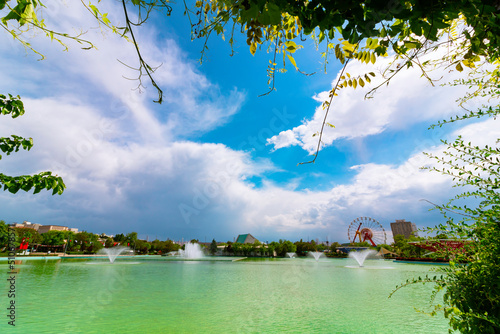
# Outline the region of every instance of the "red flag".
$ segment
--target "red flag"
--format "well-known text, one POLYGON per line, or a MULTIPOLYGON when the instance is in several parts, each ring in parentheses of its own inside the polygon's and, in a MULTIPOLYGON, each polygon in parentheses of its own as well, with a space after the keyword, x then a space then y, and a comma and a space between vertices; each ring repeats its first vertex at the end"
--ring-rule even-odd
POLYGON ((130 246, 130 243, 127 243, 127 246, 130 246))

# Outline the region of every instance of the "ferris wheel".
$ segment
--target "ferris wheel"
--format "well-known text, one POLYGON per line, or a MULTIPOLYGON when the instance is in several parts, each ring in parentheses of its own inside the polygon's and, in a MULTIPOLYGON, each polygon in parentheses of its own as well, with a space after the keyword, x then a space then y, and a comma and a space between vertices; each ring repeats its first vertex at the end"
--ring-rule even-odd
POLYGON ((386 244, 386 235, 385 230, 379 222, 369 217, 358 217, 351 222, 348 229, 348 237, 350 242, 355 243, 358 237, 359 242, 363 242, 365 241, 370 242, 372 246, 376 246, 378 244, 386 244))

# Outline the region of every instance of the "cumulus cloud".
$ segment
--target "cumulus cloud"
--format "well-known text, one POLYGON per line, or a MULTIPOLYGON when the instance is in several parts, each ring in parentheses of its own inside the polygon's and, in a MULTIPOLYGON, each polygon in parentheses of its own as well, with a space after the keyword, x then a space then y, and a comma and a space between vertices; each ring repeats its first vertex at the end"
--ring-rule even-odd
POLYGON ((188 230, 197 225, 209 222, 208 217, 213 217, 211 211, 218 207, 229 206, 224 204, 235 200, 230 195, 231 190, 238 194, 239 189, 249 187, 245 180, 273 169, 273 165, 266 161, 253 162, 246 152, 232 150, 221 144, 197 143, 186 141, 174 141, 163 145, 140 142, 122 142, 122 129, 111 119, 103 117, 98 111, 89 106, 48 99, 26 99, 26 108, 38 111, 15 120, 8 119, 0 124, 0 132, 12 131, 20 134, 33 136, 36 145, 31 152, 21 152, 7 158, 2 166, 4 172, 15 175, 20 172, 31 173, 49 169, 63 176, 68 189, 56 202, 44 196, 33 203, 29 197, 2 193, 3 205, 17 207, 27 199, 31 202, 29 211, 39 211, 34 215, 55 221, 75 221, 81 226, 98 227, 104 218, 107 228, 137 228, 136 224, 146 216, 150 221, 141 223, 145 229, 156 229, 166 234, 170 230, 188 230), (82 223, 82 217, 89 215, 99 217, 82 223), (64 214, 50 217, 54 212, 64 207, 64 214), (42 210, 48 200, 53 210, 42 210), (75 114, 64 113, 69 109, 74 110, 75 114), (163 222, 158 216, 167 217, 163 222))
MULTIPOLYGON (((325 127, 322 139, 322 148, 329 146, 336 140, 344 138, 349 139, 361 138, 382 133, 388 129, 397 130, 403 130, 414 124, 431 121, 436 121, 457 113, 456 99, 464 95, 466 88, 460 87, 438 86, 442 83, 449 82, 457 76, 442 68, 430 72, 431 78, 440 79, 436 86, 432 86, 425 78, 420 78, 422 72, 417 68, 412 68, 402 71, 391 80, 389 87, 380 87, 373 99, 365 99, 366 93, 372 88, 382 83, 381 69, 389 63, 390 59, 380 59, 376 65, 367 65, 354 62, 348 65, 346 71, 353 76, 374 71, 378 75, 372 79, 372 83, 363 88, 359 87, 355 90, 347 87, 339 91, 339 95, 333 99, 332 105, 326 121, 336 128, 325 127)), ((291 129, 286 130, 268 139, 267 143, 277 149, 297 145, 312 154, 316 151, 318 136, 312 136, 321 129, 325 113, 323 108, 320 104, 316 109, 312 118, 303 120, 302 124, 291 129)), ((312 97, 317 101, 321 103, 328 100, 328 92, 322 92, 312 97)), ((338 80, 339 73, 332 83, 332 88, 338 80)))
MULTIPOLYGON (((133 45, 113 34, 97 28, 97 24, 91 15, 82 15, 81 3, 53 2, 43 13, 56 31, 79 31, 79 26, 88 31, 83 37, 93 41, 98 50, 84 51, 69 40, 70 50, 65 53, 42 37, 35 36, 29 43, 46 56, 46 60, 38 62, 33 54, 25 54, 21 46, 8 40, 5 34, 0 35, 1 42, 11 45, 10 51, 2 54, 0 91, 22 95, 27 115, 14 120, 5 117, 0 125, 0 133, 14 133, 35 139, 35 146, 31 152, 20 152, 2 161, 2 172, 13 175, 51 170, 64 177, 69 190, 57 201, 42 194, 35 199, 23 194, 13 195, 3 193, 5 208, 10 207, 12 213, 25 212, 66 225, 74 221, 83 226, 97 226, 107 220, 105 225, 134 224, 142 214, 157 216, 159 211, 182 226, 186 225, 177 206, 183 202, 189 202, 198 183, 210 177, 210 173, 222 170, 221 164, 234 160, 229 180, 238 182, 269 169, 271 165, 265 161, 255 164, 242 152, 232 151, 220 144, 198 144, 185 140, 191 136, 196 137, 226 123, 240 108, 246 96, 236 88, 228 92, 221 91, 217 85, 206 78, 172 39, 160 38, 160 33, 151 26, 145 26, 135 34, 141 41, 141 53, 152 65, 163 64, 153 75, 164 90, 164 104, 159 106, 151 102, 156 93, 144 77, 145 91, 134 90, 139 82, 123 79, 137 77, 138 73, 117 61, 132 65, 138 63, 133 45), (22 210, 27 200, 30 210, 22 210)), ((116 4, 102 4, 102 12, 121 13, 116 4)))
MULTIPOLYGON (((164 92, 164 102, 160 107, 151 101, 158 98, 157 92, 144 72, 139 82, 140 72, 134 69, 140 67, 134 45, 105 28, 99 28, 97 22, 90 13, 82 13, 82 3, 57 2, 44 11, 44 15, 52 30, 77 33, 85 32, 81 37, 92 42, 96 48, 91 50, 81 50, 82 45, 69 40, 63 40, 69 47, 68 52, 62 52, 60 47, 43 36, 35 36, 29 41, 37 51, 45 55, 46 59, 38 62, 38 56, 25 51, 19 43, 13 43, 6 33, 0 35, 1 43, 12 44, 11 52, 2 54, 2 72, 5 79, 0 87, 16 94, 21 93, 25 96, 35 96, 58 97, 62 95, 89 102, 111 117, 118 118, 127 126, 137 128, 144 141, 163 141, 181 137, 185 138, 196 137, 227 123, 233 115, 239 111, 245 100, 245 93, 235 88, 228 92, 222 92, 216 83, 209 81, 198 69, 196 63, 183 52, 175 41, 166 37, 152 25, 147 24, 135 32, 136 38, 140 41, 142 57, 153 67, 158 67, 152 75, 164 92), (155 122, 161 118, 161 123, 155 122)), ((100 11, 116 15, 122 12, 121 5, 112 3, 102 3, 100 11)), ((114 18, 118 26, 123 19, 118 17, 114 18)))
MULTIPOLYGON (((295 190, 269 183, 260 189, 247 188, 240 191, 240 197, 246 201, 244 218, 249 230, 264 234, 269 230, 279 231, 280 235, 288 235, 293 238, 310 236, 324 238, 329 236, 330 240, 346 241, 347 227, 356 217, 371 216, 380 221, 388 232, 388 242, 391 242, 390 223, 396 219, 412 220, 420 228, 435 225, 443 221, 438 212, 426 212, 433 207, 425 200, 442 204, 462 190, 453 187, 453 180, 447 176, 421 169, 422 166, 436 166, 434 161, 423 155, 422 150, 435 155, 442 155, 445 146, 434 140, 429 140, 409 158, 401 163, 393 165, 370 163, 350 167, 356 174, 351 182, 333 186, 325 191, 295 190)), ((484 121, 468 125, 451 134, 450 138, 461 134, 467 141, 492 144, 498 136, 497 123, 493 118, 484 121)))
MULTIPOLYGON (((368 163, 351 167, 355 175, 351 182, 333 186, 323 191, 299 190, 293 185, 278 185, 268 180, 259 188, 251 182, 253 176, 266 180, 267 173, 277 170, 268 160, 254 161, 247 152, 233 150, 221 144, 174 141, 165 145, 131 141, 124 145, 121 125, 102 115, 91 106, 69 100, 28 99, 25 104, 36 113, 1 123, 0 132, 8 131, 32 135, 35 139, 35 146, 31 152, 13 155, 4 160, 3 168, 13 173, 21 167, 26 171, 53 169, 64 177, 69 188, 62 197, 53 198, 44 193, 39 197, 2 193, 2 206, 20 210, 44 223, 73 224, 82 228, 111 233, 118 231, 140 230, 142 234, 169 236, 176 235, 228 239, 240 233, 250 232, 259 238, 270 239, 277 235, 284 238, 318 238, 333 241, 346 241, 347 227, 358 216, 371 216, 380 221, 388 231, 392 220, 402 218, 410 219, 420 227, 437 223, 440 218, 435 215, 428 216, 425 212, 430 205, 420 199, 441 203, 450 197, 451 179, 439 174, 420 170, 420 166, 433 163, 419 152, 400 164, 394 165, 368 163), (73 116, 64 112, 69 109, 77 111, 73 116)), ((485 140, 489 142, 496 135, 494 119, 472 124, 455 132, 471 140, 490 134, 485 140)), ((429 150, 438 155, 444 147, 438 144, 429 150)))

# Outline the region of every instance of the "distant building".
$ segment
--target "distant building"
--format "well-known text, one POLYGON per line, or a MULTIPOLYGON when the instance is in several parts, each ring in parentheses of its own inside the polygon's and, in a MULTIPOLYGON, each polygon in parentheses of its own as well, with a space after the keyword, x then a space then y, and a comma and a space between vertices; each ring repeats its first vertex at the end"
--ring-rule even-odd
POLYGON ((68 231, 68 227, 64 226, 52 225, 42 225, 44 226, 40 226, 38 230, 39 234, 42 234, 51 231, 68 231))
POLYGON ((391 223, 391 228, 393 236, 393 237, 397 235, 403 235, 407 240, 411 235, 418 236, 417 228, 415 224, 410 222, 403 219, 399 220, 394 221, 396 222, 391 223))
POLYGON ((16 223, 11 224, 12 227, 19 228, 30 228, 35 230, 38 231, 38 230, 41 225, 42 224, 32 224, 31 222, 25 221, 22 224, 16 223))
POLYGON ((250 234, 241 234, 240 236, 239 234, 236 240, 236 243, 247 244, 252 244, 256 241, 258 241, 257 239, 250 234))
POLYGON ((65 226, 52 225, 48 225, 34 224, 30 222, 26 221, 25 220, 22 224, 18 223, 13 223, 9 225, 15 228, 30 228, 36 230, 40 234, 46 233, 46 232, 54 230, 59 231, 70 231, 75 233, 79 233, 78 228, 69 228, 65 226))

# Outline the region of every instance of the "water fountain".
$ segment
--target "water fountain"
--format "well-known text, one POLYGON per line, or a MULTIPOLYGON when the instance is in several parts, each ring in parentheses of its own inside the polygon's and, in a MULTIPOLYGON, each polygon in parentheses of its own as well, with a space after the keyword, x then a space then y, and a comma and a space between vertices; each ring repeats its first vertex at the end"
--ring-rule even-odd
POLYGON ((185 245, 185 250, 179 250, 180 257, 187 259, 194 259, 203 258, 204 254, 199 244, 195 243, 188 243, 186 244, 185 245))
POLYGON ((103 254, 107 255, 110 262, 110 263, 114 263, 115 259, 122 253, 127 252, 131 250, 129 247, 119 246, 115 247, 109 248, 104 248, 98 251, 98 254, 103 254))
POLYGON ((316 251, 314 252, 308 252, 308 256, 310 256, 314 257, 314 258, 317 262, 322 255, 323 257, 323 253, 321 252, 316 251))
POLYGON ((352 258, 356 260, 359 265, 359 267, 363 267, 364 262, 367 257, 372 254, 374 254, 377 252, 375 251, 370 249, 366 249, 358 252, 354 251, 349 252, 349 258, 352 258))
POLYGON ((286 253, 289 258, 295 258, 296 257, 296 253, 292 252, 288 252, 286 253))

